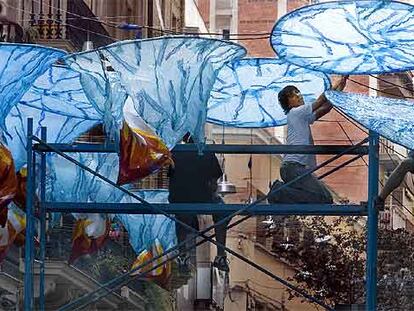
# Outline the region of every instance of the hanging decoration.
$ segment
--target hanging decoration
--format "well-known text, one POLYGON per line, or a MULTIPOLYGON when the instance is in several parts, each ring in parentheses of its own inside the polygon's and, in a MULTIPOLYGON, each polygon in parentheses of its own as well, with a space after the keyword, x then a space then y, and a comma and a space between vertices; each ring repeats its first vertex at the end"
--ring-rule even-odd
POLYGON ((325 2, 300 8, 291 12, 279 19, 272 31, 270 40, 273 48, 278 56, 286 61, 301 67, 336 74, 367 74, 400 72, 414 69, 414 39, 412 35, 414 28, 414 6, 405 3, 387 0, 364 0, 360 1, 341 1, 325 2))
POLYGON ((414 127, 413 123, 414 117, 414 102, 406 100, 383 97, 377 97, 358 94, 346 93, 335 91, 327 91, 325 94, 328 99, 337 108, 365 127, 376 132, 393 142, 404 146, 410 149, 414 149, 414 127))
POLYGON ((286 124, 286 116, 278 102, 277 97, 279 91, 288 85, 295 85, 302 92, 306 104, 312 104, 330 85, 330 80, 325 74, 298 67, 276 58, 246 58, 233 61, 226 64, 219 72, 210 95, 207 107, 207 122, 228 126, 250 128, 258 128, 278 126, 286 124))
POLYGON ((186 133, 190 132, 197 143, 204 143, 204 126, 206 118, 206 105, 218 71, 225 63, 245 55, 246 51, 240 45, 220 40, 180 36, 118 42, 106 47, 102 51, 103 55, 108 59, 115 71, 119 72, 121 82, 134 103, 134 107, 138 114, 167 145, 170 150, 179 142, 186 133))

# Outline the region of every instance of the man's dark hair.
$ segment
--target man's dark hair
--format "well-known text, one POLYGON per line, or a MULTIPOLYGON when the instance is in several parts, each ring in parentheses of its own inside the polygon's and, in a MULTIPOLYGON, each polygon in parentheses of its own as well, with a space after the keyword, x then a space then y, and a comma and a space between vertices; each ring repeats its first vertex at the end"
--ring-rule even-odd
POLYGON ((286 114, 290 111, 291 108, 289 106, 289 97, 294 93, 299 92, 299 89, 296 87, 292 85, 289 85, 285 87, 279 92, 278 97, 279 103, 284 111, 285 115, 286 114))

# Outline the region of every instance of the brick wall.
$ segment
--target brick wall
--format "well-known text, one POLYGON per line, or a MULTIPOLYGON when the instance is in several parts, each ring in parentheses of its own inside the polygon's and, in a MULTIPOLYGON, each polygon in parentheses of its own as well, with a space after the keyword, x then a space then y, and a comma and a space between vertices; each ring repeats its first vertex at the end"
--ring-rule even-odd
MULTIPOLYGON (((266 33, 270 33, 277 18, 277 0, 239 0, 238 4, 239 6, 239 11, 238 32, 243 34, 266 33)), ((268 37, 264 39, 256 40, 245 40, 238 42, 247 48, 249 56, 274 57, 275 54, 270 45, 268 37)))
POLYGON ((205 23, 207 28, 209 28, 209 27, 210 1, 208 0, 197 0, 196 3, 200 13, 205 23))

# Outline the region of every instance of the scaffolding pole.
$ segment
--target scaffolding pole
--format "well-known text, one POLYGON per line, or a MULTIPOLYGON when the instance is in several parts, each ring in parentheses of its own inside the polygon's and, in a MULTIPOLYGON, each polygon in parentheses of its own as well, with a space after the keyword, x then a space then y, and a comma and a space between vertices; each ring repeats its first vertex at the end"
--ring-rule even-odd
POLYGON ((34 160, 35 160, 34 156, 35 154, 32 149, 33 123, 33 119, 29 118, 27 122, 27 138, 26 142, 27 160, 27 178, 26 201, 26 227, 25 250, 25 262, 24 266, 25 270, 24 281, 24 311, 32 311, 34 303, 33 298, 33 284, 34 280, 33 275, 34 249, 34 206, 33 202, 34 198, 35 185, 34 177, 35 179, 34 168, 35 165, 34 160))
POLYGON ((366 311, 374 311, 377 307, 377 246, 378 224, 378 212, 375 206, 375 200, 378 194, 379 163, 379 135, 371 130, 369 133, 369 146, 368 181, 368 229, 367 244, 366 283, 366 311))
MULTIPOLYGON (((271 208, 266 210, 260 205, 253 206, 249 212, 244 205, 227 206, 230 212, 244 211, 246 215, 261 214, 273 214, 272 210, 276 213, 282 215, 344 215, 348 216, 359 215, 368 215, 367 278, 366 288, 367 292, 367 311, 376 310, 376 238, 378 216, 373 202, 378 192, 378 135, 370 132, 369 141, 369 146, 356 146, 348 151, 349 146, 261 146, 227 145, 208 145, 204 147, 204 152, 214 152, 240 154, 247 153, 275 154, 282 153, 327 154, 356 154, 361 155, 370 154, 369 176, 368 211, 366 206, 344 206, 319 204, 299 205, 264 205, 271 208), (280 212, 276 211, 277 206, 281 208, 280 212)), ((132 213, 133 206, 122 206, 116 203, 102 203, 98 209, 97 203, 53 202, 45 202, 45 177, 46 167, 45 152, 54 152, 60 154, 64 152, 116 152, 115 146, 107 145, 100 146, 89 144, 82 145, 56 144, 46 144, 46 130, 42 131, 42 140, 33 136, 33 122, 29 120, 28 125, 27 153, 28 157, 27 216, 27 232, 29 237, 30 229, 32 229, 31 235, 33 238, 33 202, 35 187, 34 170, 35 160, 34 156, 37 152, 41 152, 41 183, 41 230, 40 234, 41 266, 44 261, 46 212, 71 212, 76 211, 104 213, 132 213), (36 140, 38 144, 32 145, 36 140)), ((26 238, 25 292, 25 310, 33 310, 33 264, 34 250, 33 239, 26 238)), ((142 202, 141 207, 145 213, 149 213, 151 208, 155 208, 156 213, 188 213, 188 207, 184 204, 166 204, 162 206, 158 204, 152 205, 147 202, 142 202)), ((192 204, 192 211, 196 205, 197 214, 209 214, 214 212, 214 207, 208 204, 192 204)), ((40 270, 40 308, 44 311, 44 265, 40 270)), ((195 151, 196 146, 182 147, 186 145, 180 145, 179 152, 195 151)), ((211 240, 210 236, 203 236, 205 240, 211 240)), ((250 263, 258 268, 257 264, 250 263)), ((138 204, 134 204, 135 210, 138 204)), ((99 178, 99 173, 95 173, 99 178)), ((223 205, 220 206, 222 212, 223 205)))

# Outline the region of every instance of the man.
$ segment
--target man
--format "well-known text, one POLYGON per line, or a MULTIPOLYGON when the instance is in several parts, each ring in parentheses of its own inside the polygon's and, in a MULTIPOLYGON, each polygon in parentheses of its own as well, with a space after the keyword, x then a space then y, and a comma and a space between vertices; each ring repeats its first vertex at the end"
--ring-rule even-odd
MULTIPOLYGON (((215 155, 211 153, 205 153, 199 156, 198 152, 175 152, 173 148, 172 155, 174 163, 174 167, 170 167, 169 175, 170 179, 169 184, 169 203, 222 203, 222 199, 216 194, 218 178, 222 176, 222 170, 215 155)), ((223 271, 229 271, 225 250, 221 247, 217 247, 217 255, 214 261, 213 265, 223 271)), ((186 215, 177 215, 176 218, 198 230, 198 221, 196 213, 186 215)), ((185 240, 190 236, 195 235, 177 222, 176 229, 178 244, 185 240)), ((229 222, 227 222, 215 228, 216 237, 216 241, 224 245, 226 242, 226 228, 229 222)), ((184 250, 186 246, 180 248, 180 255, 177 261, 181 269, 185 270, 190 256, 184 250)), ((186 143, 194 143, 188 132, 182 140, 186 143)), ((213 216, 214 222, 217 222, 226 215, 218 214, 213 216)), ((194 239, 191 243, 195 243, 194 239)))
MULTIPOLYGON (((305 105, 303 98, 299 90, 294 86, 287 86, 278 93, 279 102, 287 117, 287 145, 313 145, 313 140, 310 125, 317 120, 326 114, 332 109, 332 105, 323 94, 311 105, 305 105)), ((284 184, 278 180, 274 182, 271 188, 268 199, 269 203, 324 203, 331 204, 333 201, 331 194, 324 184, 318 180, 314 174, 309 174, 293 184, 272 193, 271 192, 284 184)), ((304 174, 308 171, 316 166, 316 160, 315 155, 295 154, 285 154, 280 171, 281 178, 285 184, 304 174)), ((344 90, 348 76, 344 76, 333 85, 332 89, 337 90, 344 90)))
POLYGON ((404 178, 408 172, 414 173, 414 150, 408 153, 408 157, 399 164, 394 170, 391 174, 388 179, 376 200, 375 206, 380 210, 384 210, 384 204, 385 200, 389 195, 393 191, 401 184, 404 178))

